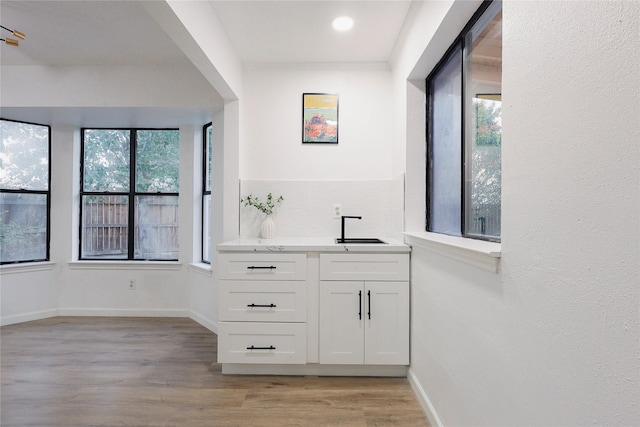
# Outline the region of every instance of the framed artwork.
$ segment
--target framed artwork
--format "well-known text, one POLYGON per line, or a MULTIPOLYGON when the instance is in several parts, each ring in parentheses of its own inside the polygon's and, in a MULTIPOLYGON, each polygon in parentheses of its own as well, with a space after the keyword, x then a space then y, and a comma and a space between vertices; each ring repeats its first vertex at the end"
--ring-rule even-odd
POLYGON ((303 122, 302 143, 319 143, 338 144, 338 94, 312 93, 303 93, 303 122))

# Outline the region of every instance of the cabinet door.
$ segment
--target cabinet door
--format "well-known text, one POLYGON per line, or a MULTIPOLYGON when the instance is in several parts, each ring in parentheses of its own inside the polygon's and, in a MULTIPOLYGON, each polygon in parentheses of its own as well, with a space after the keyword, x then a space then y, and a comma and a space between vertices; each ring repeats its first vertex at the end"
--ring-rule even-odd
POLYGON ((409 365, 409 282, 365 282, 365 300, 366 304, 365 323, 365 364, 380 364, 409 365))
POLYGON ((319 363, 324 364, 364 364, 364 333, 363 329, 365 312, 364 301, 364 283, 356 281, 320 281, 319 320, 319 363))

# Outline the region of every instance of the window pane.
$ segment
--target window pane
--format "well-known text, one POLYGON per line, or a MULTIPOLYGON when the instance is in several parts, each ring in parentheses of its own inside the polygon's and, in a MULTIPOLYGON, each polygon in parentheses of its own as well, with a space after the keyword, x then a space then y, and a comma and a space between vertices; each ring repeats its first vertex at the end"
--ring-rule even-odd
POLYGON ((128 196, 98 196, 90 195, 82 197, 82 237, 81 258, 118 259, 128 259, 128 196))
POLYGON ((208 125, 205 129, 205 148, 204 152, 205 156, 204 169, 205 173, 204 182, 204 187, 205 191, 211 191, 211 182, 212 160, 212 146, 213 148, 212 139, 212 126, 208 125))
POLYGON ((0 153, 0 189, 18 189, 42 191, 48 191, 49 146, 49 127, 47 126, 1 120, 0 125, 1 140, 0 153))
POLYGON ((466 234, 498 239, 500 235, 501 205, 501 103, 502 47, 501 14, 500 3, 494 3, 482 16, 467 35, 465 57, 465 100, 466 118, 465 122, 466 168, 465 175, 466 187, 466 234))
POLYGON ((210 249, 211 242, 210 227, 211 198, 210 194, 203 196, 203 214, 202 237, 202 253, 203 261, 210 263, 211 262, 210 249))
POLYGON ((175 193, 179 191, 179 130, 141 130, 137 132, 136 153, 136 192, 171 192, 175 193))
POLYGON ((30 261, 43 260, 47 259, 47 195, 41 194, 0 193, 0 262, 30 261))
POLYGON ((462 191, 461 176, 461 117, 462 101, 461 52, 458 48, 450 58, 441 68, 431 81, 431 116, 429 120, 430 126, 431 141, 429 151, 430 172, 429 193, 429 231, 453 235, 461 235, 461 195, 462 191))
POLYGON ((136 196, 135 217, 134 259, 173 260, 178 260, 178 196, 136 196))
POLYGON ((129 190, 130 131, 125 130, 84 129, 83 191, 109 191, 120 192, 129 190))

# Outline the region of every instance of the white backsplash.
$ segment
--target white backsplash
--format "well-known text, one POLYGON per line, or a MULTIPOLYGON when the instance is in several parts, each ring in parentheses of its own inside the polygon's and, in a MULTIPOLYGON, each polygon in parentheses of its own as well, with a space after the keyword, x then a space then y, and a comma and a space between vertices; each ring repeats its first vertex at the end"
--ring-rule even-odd
MULTIPOLYGON (((274 181, 241 180, 240 185, 240 195, 245 196, 251 193, 264 201, 269 192, 276 198, 281 195, 285 201, 277 208, 273 217, 276 224, 275 235, 279 237, 323 237, 340 235, 340 219, 334 219, 334 205, 340 204, 342 215, 362 216, 361 220, 353 219, 347 220, 346 235, 352 237, 392 237, 400 239, 403 228, 404 208, 404 175, 399 175, 396 179, 390 180, 346 181, 274 181)), ((251 207, 240 206, 240 237, 246 238, 259 237, 260 227, 265 215, 251 207)))

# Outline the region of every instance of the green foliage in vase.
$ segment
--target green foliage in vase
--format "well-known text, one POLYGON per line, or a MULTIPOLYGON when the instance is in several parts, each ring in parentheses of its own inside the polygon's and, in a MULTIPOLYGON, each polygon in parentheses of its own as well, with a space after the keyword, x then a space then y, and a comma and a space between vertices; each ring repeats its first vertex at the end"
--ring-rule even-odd
POLYGON ((264 202, 257 197, 250 194, 247 196, 241 198, 240 202, 244 204, 244 206, 251 206, 262 212, 267 215, 271 215, 275 209, 284 199, 281 195, 275 200, 270 192, 266 198, 264 202))

